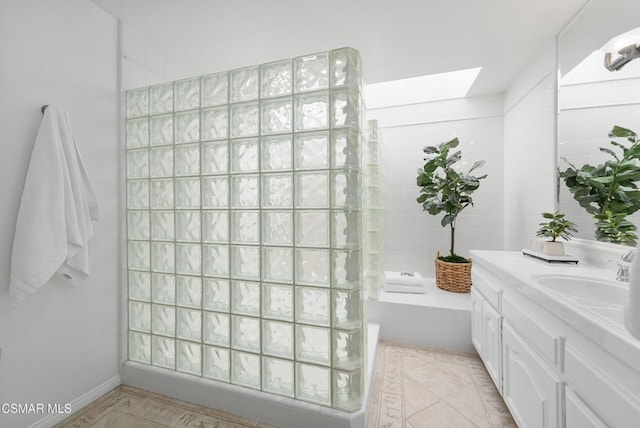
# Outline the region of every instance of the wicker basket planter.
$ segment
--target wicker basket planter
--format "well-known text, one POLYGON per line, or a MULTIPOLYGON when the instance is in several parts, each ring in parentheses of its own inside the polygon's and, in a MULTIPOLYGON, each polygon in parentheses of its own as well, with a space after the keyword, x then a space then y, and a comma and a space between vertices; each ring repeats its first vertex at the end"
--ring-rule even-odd
POLYGON ((469 293, 471 289, 471 274, 472 262, 470 258, 468 263, 456 263, 443 261, 439 259, 439 253, 438 253, 435 260, 436 268, 436 285, 440 288, 447 291, 459 293, 469 293))

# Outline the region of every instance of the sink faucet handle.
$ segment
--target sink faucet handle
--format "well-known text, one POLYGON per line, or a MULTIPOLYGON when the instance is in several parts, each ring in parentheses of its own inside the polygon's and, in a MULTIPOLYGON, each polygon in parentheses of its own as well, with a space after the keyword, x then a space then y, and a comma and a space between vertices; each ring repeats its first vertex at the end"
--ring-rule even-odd
POLYGON ((621 258, 624 261, 630 263, 633 261, 635 254, 635 249, 631 249, 622 255, 621 258))

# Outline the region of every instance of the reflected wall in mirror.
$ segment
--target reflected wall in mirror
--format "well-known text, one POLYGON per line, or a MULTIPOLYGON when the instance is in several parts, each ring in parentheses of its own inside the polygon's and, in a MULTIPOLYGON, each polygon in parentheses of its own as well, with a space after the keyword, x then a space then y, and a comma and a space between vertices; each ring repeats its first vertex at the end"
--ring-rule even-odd
MULTIPOLYGON (((609 154, 601 151, 600 147, 612 149, 618 154, 622 151, 610 144, 609 132, 617 125, 640 133, 640 59, 630 61, 617 71, 610 71, 605 68, 605 50, 612 50, 612 40, 618 40, 619 36, 639 26, 640 4, 637 0, 591 0, 560 34, 558 42, 559 83, 558 88, 558 169, 563 172, 570 166, 562 159, 565 158, 579 169, 586 164, 596 166, 614 158, 609 154)), ((567 218, 577 224, 579 230, 576 237, 594 240, 596 231, 595 220, 573 197, 563 180, 559 179, 558 210, 566 214, 567 218)), ((627 218, 640 228, 640 211, 627 218)), ((633 43, 640 44, 640 29, 632 37, 633 43)), ((613 62, 621 56, 615 51, 612 56, 613 62)), ((632 44, 627 40, 625 46, 632 44)))

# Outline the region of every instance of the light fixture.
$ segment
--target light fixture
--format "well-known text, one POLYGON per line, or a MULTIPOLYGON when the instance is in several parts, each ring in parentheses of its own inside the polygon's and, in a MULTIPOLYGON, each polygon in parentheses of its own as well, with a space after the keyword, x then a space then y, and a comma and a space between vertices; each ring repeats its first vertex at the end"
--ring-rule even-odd
POLYGON ((628 63, 633 60, 640 57, 640 28, 637 28, 613 38, 600 49, 605 52, 604 61, 605 68, 610 71, 618 71, 628 63), (616 52, 620 56, 613 60, 612 59, 612 52, 616 52))

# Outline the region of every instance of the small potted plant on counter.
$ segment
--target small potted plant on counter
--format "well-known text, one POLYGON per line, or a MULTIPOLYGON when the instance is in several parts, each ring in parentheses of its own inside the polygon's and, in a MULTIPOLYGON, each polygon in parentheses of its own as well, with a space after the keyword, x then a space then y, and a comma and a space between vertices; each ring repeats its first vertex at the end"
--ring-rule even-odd
POLYGON ((417 182, 420 192, 417 202, 422 205, 424 211, 432 215, 444 214, 441 223, 442 227, 450 226, 450 250, 448 256, 436 256, 436 285, 442 289, 455 292, 469 292, 471 287, 471 260, 455 254, 455 242, 456 220, 461 211, 473 203, 471 195, 480 186, 480 181, 488 175, 477 176, 470 174, 475 170, 484 165, 485 161, 478 161, 474 163, 468 172, 464 173, 454 169, 454 165, 461 160, 461 151, 450 152, 459 145, 458 137, 437 146, 427 146, 423 150, 428 156, 422 169, 418 171, 417 182))
POLYGON ((542 244, 542 253, 552 256, 560 256, 564 255, 564 249, 563 242, 555 240, 558 238, 562 238, 568 241, 577 231, 576 224, 565 218, 565 215, 557 211, 554 213, 542 213, 543 218, 547 219, 550 221, 538 223, 541 227, 536 234, 539 237, 551 238, 551 241, 547 241, 542 244))

